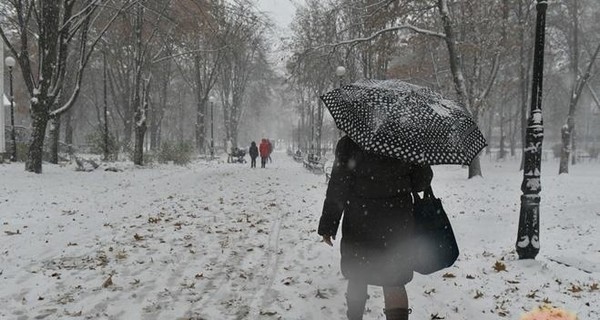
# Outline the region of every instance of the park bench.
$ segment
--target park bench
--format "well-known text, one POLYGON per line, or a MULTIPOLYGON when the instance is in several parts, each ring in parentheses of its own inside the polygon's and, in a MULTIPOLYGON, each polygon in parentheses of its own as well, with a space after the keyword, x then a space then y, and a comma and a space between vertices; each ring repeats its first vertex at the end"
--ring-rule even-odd
POLYGON ((293 159, 297 162, 303 163, 302 162, 304 161, 303 154, 301 152, 297 152, 293 155, 293 159))
POLYGON ((317 172, 324 173, 325 171, 325 165, 326 159, 313 154, 309 154, 307 158, 303 161, 304 167, 312 171, 317 172))

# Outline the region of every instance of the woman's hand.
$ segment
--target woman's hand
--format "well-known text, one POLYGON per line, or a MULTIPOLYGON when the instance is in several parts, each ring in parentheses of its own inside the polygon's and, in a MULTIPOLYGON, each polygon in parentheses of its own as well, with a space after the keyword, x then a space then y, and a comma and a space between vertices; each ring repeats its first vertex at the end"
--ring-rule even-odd
POLYGON ((322 236, 323 242, 325 242, 327 245, 332 246, 333 246, 332 239, 335 240, 335 236, 325 235, 322 236))

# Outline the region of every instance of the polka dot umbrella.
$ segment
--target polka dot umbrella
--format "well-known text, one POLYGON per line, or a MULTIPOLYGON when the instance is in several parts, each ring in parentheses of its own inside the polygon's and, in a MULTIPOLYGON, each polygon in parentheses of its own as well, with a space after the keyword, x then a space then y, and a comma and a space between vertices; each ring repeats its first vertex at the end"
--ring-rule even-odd
POLYGON ((469 165, 475 157, 486 145, 486 141, 469 113, 456 103, 447 99, 427 88, 417 86, 398 80, 363 80, 358 82, 335 89, 325 94, 321 98, 332 115, 338 128, 344 131, 349 137, 366 151, 403 160, 410 163, 427 164, 456 164, 469 165))

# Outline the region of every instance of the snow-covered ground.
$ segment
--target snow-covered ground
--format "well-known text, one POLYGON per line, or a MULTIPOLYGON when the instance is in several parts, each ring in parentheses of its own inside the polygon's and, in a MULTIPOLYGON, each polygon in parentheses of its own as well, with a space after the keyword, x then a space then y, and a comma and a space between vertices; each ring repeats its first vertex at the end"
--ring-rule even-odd
MULTIPOLYGON (((75 172, 71 166, 60 167, 46 164, 42 175, 25 173, 22 165, 0 165, 0 319, 345 319, 345 282, 339 271, 339 241, 332 249, 321 242, 316 230, 326 186, 323 176, 310 173, 282 153, 278 153, 267 169, 248 169, 249 165, 197 162, 188 167, 166 166, 136 168, 125 165, 124 172, 75 172)), ((434 189, 450 215, 462 253, 454 267, 429 276, 416 275, 408 288, 414 320, 441 319, 516 319, 525 312, 546 303, 576 312, 581 320, 600 320, 600 163, 585 163, 572 167, 569 175, 557 176, 557 163, 550 161, 542 163, 541 251, 536 260, 519 261, 514 250, 519 212, 521 174, 515 161, 497 162, 484 159, 484 177, 467 181, 465 170, 459 167, 435 167, 434 189), (504 265, 506 270, 498 271, 493 267, 504 265)), ((384 319, 382 290, 371 286, 365 319, 384 319)))

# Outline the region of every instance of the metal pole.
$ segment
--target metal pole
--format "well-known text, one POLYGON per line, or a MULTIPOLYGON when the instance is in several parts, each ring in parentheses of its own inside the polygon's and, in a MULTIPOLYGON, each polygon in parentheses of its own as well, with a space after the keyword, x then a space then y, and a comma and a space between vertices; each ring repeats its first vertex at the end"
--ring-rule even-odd
POLYGON ((547 4, 547 0, 537 0, 536 10, 537 11, 535 45, 532 92, 531 111, 526 132, 526 142, 524 162, 524 177, 521 187, 522 193, 518 232, 516 244, 516 250, 520 259, 534 259, 540 250, 539 227, 539 212, 541 184, 540 179, 543 135, 542 101, 545 31, 545 24, 547 4))
POLYGON ((214 157, 214 102, 211 101, 211 159, 215 158, 214 157))
POLYGON ((9 66, 9 87, 10 95, 11 117, 11 133, 12 147, 12 151, 10 159, 13 162, 17 161, 17 151, 16 138, 15 127, 14 110, 14 106, 13 83, 13 76, 12 72, 13 68, 9 66))

